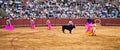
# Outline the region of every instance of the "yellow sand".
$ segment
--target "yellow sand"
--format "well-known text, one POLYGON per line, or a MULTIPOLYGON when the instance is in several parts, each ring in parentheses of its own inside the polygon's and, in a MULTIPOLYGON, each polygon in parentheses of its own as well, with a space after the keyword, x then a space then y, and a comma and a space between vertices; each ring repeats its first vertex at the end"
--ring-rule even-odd
POLYGON ((29 28, 31 27, 19 27, 14 29, 16 30, 11 31, 7 31, 2 28, 0 28, 0 50, 120 50, 120 26, 97 26, 97 28, 96 35, 98 36, 89 36, 85 34, 85 32, 86 28, 83 26, 76 26, 76 30, 75 28, 72 32, 72 34, 68 34, 70 33, 68 31, 64 31, 67 33, 65 34, 63 34, 61 30, 61 26, 54 26, 53 25, 52 30, 47 30, 47 27, 43 26, 45 27, 37 27, 34 29, 29 28))

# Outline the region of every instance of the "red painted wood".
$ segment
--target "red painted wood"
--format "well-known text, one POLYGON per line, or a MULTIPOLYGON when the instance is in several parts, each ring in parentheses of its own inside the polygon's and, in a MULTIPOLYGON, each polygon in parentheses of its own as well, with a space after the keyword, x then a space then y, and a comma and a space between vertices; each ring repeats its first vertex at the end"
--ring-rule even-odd
MULTIPOLYGON (((108 18, 106 19, 102 18, 100 19, 101 21, 101 25, 105 26, 108 25, 120 25, 120 18, 108 18)), ((18 25, 22 26, 25 26, 30 25, 30 20, 28 19, 12 19, 11 21, 12 25, 13 25, 17 26, 15 25, 20 26, 18 25)), ((50 20, 53 26, 54 25, 59 25, 68 24, 69 19, 57 19, 51 18, 50 20)), ((84 18, 81 18, 77 19, 72 19, 73 23, 76 25, 84 25, 86 23, 86 19, 84 18)), ((42 18, 40 18, 38 18, 33 21, 35 21, 35 25, 48 25, 46 23, 47 19, 45 18, 40 19, 42 18)), ((0 27, 2 25, 6 25, 6 19, 4 18, 2 19, 0 19, 0 27)))

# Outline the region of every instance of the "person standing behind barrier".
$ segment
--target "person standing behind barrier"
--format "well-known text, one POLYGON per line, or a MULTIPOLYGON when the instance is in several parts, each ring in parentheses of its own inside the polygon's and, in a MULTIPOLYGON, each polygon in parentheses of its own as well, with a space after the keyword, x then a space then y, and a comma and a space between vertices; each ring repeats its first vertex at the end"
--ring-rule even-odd
POLYGON ((71 19, 70 19, 68 23, 68 25, 73 25, 73 23, 71 19))
POLYGON ((6 23, 5 30, 14 30, 14 28, 11 23, 11 19, 9 18, 7 18, 6 23))
POLYGON ((31 25, 31 28, 34 29, 35 27, 35 23, 33 17, 30 21, 31 25))
POLYGON ((48 30, 51 30, 51 26, 52 28, 50 20, 48 19, 46 22, 48 26, 48 30))

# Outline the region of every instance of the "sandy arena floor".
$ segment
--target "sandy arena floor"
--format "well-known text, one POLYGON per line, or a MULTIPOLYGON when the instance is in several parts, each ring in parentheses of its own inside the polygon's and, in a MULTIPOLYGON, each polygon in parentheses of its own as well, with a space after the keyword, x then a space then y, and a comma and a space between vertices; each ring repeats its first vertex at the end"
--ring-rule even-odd
POLYGON ((66 30, 66 34, 63 34, 61 30, 61 26, 54 26, 53 25, 52 30, 47 30, 47 27, 43 26, 45 27, 37 27, 34 29, 30 29, 30 27, 19 27, 14 29, 16 30, 11 31, 7 31, 2 28, 0 28, 0 50, 120 50, 120 26, 97 26, 97 33, 96 31, 97 36, 87 36, 85 33, 86 28, 83 26, 76 26, 76 28, 77 29, 73 30, 72 34, 68 34, 70 33, 66 30))

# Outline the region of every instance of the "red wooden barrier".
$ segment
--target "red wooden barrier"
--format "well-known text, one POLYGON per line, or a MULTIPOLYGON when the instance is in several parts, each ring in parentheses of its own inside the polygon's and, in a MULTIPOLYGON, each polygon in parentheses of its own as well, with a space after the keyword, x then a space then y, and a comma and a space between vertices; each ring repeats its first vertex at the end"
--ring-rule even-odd
MULTIPOLYGON (((102 18, 100 19, 101 21, 101 25, 106 26, 115 25, 119 25, 120 27, 120 18, 105 18, 107 19, 102 18)), ((28 19, 14 19, 10 21, 12 22, 11 23, 15 26, 30 26, 30 20, 28 19)), ((68 24, 69 19, 59 19, 51 18, 50 20, 53 26, 54 25, 59 25, 68 24)), ((44 25, 48 25, 46 23, 47 19, 45 18, 40 19, 42 18, 40 18, 38 18, 33 21, 35 21, 35 25, 37 26, 44 25)), ((78 19, 72 19, 73 23, 76 25, 84 25, 86 21, 86 18, 80 18, 78 19)), ((4 19, 0 19, 0 27, 2 27, 6 25, 6 19, 2 18, 4 19)))
POLYGON ((0 26, 6 25, 6 19, 0 19, 0 26))
POLYGON ((107 19, 101 19, 101 25, 106 26, 120 26, 120 18, 111 18, 107 19))

